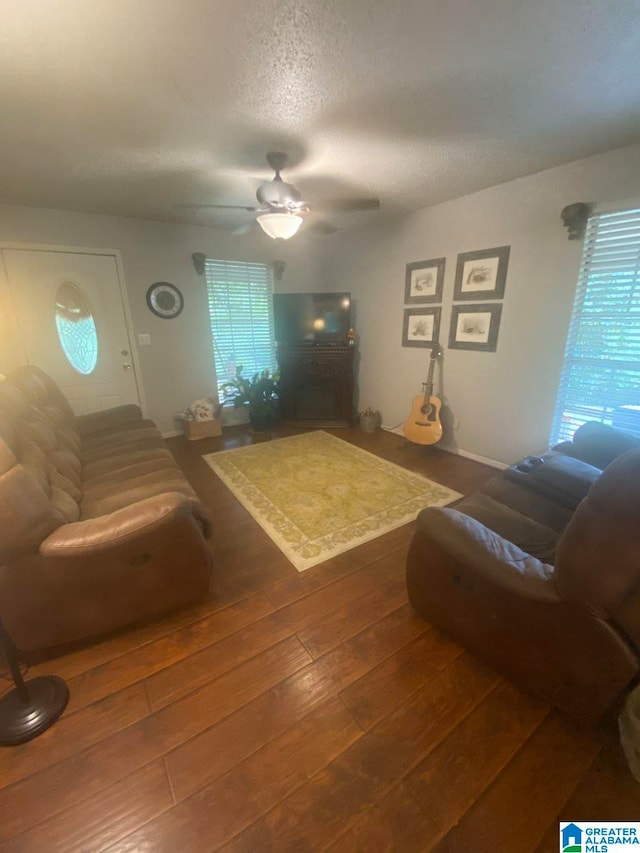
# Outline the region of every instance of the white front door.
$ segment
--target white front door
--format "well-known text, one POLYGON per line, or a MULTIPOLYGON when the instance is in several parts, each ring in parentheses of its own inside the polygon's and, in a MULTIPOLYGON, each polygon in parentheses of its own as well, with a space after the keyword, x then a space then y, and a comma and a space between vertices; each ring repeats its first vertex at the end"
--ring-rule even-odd
POLYGON ((12 302, 26 361, 42 368, 55 380, 69 400, 74 412, 80 415, 127 403, 140 403, 116 260, 113 255, 86 254, 61 251, 43 251, 28 249, 3 249, 2 253, 12 302))

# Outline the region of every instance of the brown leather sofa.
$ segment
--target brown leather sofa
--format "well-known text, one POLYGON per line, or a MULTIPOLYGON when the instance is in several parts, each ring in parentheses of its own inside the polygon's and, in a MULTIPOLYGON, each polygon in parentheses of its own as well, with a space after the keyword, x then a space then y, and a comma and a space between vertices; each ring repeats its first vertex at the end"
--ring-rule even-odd
POLYGON ((419 613, 497 669, 565 711, 585 721, 595 721, 638 676, 640 662, 640 455, 639 440, 591 423, 572 442, 538 458, 525 459, 452 508, 429 508, 420 513, 407 561, 408 598, 419 613))
POLYGON ((210 575, 210 555, 206 542, 210 527, 209 516, 169 452, 153 422, 142 419, 139 407, 128 405, 76 418, 63 394, 47 374, 34 366, 21 367, 0 383, 0 613, 15 643, 24 651, 37 650, 96 635, 197 602, 207 594, 210 575))

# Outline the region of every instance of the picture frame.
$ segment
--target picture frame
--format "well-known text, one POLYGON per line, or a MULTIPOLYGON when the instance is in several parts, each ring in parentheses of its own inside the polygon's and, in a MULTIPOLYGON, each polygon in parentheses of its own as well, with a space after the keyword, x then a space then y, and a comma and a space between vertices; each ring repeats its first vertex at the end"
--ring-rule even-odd
POLYGON ((505 290, 508 265, 510 253, 510 246, 504 246, 489 249, 458 254, 453 297, 454 301, 503 300, 505 290))
POLYGON ((402 347, 413 347, 432 348, 434 344, 438 342, 439 338, 441 314, 442 308, 438 307, 412 308, 404 308, 402 347))
POLYGON ((471 305, 453 305, 451 317, 449 340, 449 348, 456 349, 489 352, 495 352, 497 348, 497 343, 502 310, 502 304, 475 304, 471 305))
POLYGON ((406 265, 405 282, 405 304, 430 303, 438 303, 442 301, 446 258, 443 257, 429 260, 412 262, 406 265))

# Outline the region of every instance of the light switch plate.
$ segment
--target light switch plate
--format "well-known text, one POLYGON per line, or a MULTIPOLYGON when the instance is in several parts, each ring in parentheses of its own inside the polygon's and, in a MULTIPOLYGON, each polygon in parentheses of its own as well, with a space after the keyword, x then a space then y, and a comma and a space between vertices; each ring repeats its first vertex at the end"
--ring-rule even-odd
POLYGON ((137 335, 138 339, 138 344, 141 346, 146 346, 151 345, 151 338, 150 334, 145 333, 141 333, 137 335))

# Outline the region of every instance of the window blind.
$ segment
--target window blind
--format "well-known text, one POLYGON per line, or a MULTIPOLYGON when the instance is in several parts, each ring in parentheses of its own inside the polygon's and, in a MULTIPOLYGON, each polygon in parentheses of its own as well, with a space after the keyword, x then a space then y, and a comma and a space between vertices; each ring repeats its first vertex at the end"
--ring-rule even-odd
POLYGON ((264 264, 207 259, 205 263, 205 276, 207 285, 210 325, 214 349, 214 358, 219 392, 224 383, 234 377, 237 366, 243 366, 243 375, 250 377, 266 368, 272 370, 276 368, 272 299, 273 279, 271 268, 264 264))
POLYGON ((552 442, 571 439, 576 429, 585 422, 594 420, 640 434, 640 209, 592 216, 588 222, 572 317, 569 331, 551 435, 552 442))

